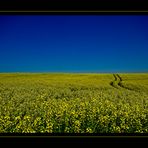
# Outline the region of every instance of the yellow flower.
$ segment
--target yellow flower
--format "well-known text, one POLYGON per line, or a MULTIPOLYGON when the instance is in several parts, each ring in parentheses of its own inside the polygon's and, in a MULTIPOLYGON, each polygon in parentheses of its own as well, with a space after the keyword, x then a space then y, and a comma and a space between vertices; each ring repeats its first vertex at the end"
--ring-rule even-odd
POLYGON ((86 130, 86 133, 92 133, 93 132, 91 128, 88 127, 86 130))

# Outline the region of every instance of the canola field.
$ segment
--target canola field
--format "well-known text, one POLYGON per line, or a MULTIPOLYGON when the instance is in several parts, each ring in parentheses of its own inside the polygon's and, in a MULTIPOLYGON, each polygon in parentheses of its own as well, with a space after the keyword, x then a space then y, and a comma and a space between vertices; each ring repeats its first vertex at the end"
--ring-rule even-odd
POLYGON ((1 73, 0 76, 0 133, 148 133, 148 73, 125 73, 113 74, 75 73, 10 73, 1 73))

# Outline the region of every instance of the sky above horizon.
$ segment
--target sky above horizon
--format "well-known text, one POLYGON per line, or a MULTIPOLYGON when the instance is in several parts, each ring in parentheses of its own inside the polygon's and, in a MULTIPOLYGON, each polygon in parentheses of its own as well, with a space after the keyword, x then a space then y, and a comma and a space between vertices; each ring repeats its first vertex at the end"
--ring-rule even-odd
POLYGON ((0 15, 0 72, 148 72, 148 15, 0 15))

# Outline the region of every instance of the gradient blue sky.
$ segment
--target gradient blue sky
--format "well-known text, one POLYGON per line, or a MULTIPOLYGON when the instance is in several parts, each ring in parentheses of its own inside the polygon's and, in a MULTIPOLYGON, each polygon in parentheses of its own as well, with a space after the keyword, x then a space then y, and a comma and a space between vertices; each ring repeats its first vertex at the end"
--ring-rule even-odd
POLYGON ((0 72, 144 72, 148 71, 148 15, 0 15, 0 72))

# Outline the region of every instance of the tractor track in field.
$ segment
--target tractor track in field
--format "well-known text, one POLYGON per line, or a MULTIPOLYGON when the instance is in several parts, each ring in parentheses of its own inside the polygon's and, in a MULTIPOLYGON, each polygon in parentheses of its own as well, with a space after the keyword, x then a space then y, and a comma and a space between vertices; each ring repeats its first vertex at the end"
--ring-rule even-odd
POLYGON ((123 88, 131 91, 135 91, 135 90, 127 87, 123 85, 122 81, 123 81, 121 77, 121 76, 118 75, 120 74, 113 74, 114 77, 114 81, 110 82, 110 85, 115 88, 118 89, 123 88))

